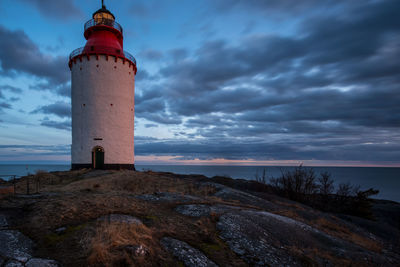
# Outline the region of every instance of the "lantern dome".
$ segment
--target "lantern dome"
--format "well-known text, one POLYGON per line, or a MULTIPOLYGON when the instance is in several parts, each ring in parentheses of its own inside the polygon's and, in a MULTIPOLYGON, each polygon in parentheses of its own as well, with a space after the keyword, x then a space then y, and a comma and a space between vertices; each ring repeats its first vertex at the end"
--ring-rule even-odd
POLYGON ((100 22, 102 20, 115 20, 115 16, 108 10, 104 4, 103 3, 102 8, 101 8, 94 13, 93 14, 93 19, 97 20, 96 21, 96 22, 100 22))

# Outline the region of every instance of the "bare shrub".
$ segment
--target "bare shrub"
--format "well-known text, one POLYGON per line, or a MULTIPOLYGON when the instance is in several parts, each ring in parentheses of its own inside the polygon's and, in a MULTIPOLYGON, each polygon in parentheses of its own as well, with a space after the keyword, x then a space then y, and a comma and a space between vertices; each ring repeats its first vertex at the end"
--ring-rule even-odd
POLYGON ((281 170, 281 176, 278 178, 271 178, 269 184, 278 194, 296 201, 304 203, 318 209, 325 211, 339 212, 366 218, 373 219, 372 212, 371 196, 377 194, 379 190, 370 189, 365 191, 361 191, 359 186, 355 186, 348 183, 343 183, 339 184, 335 194, 333 194, 335 188, 334 181, 329 173, 325 172, 320 173, 318 180, 312 168, 305 168, 301 165, 290 171, 285 171, 281 170))
POLYGON ((270 181, 272 186, 276 187, 278 189, 291 199, 300 201, 304 199, 307 195, 311 195, 317 193, 318 186, 316 183, 316 178, 314 170, 311 168, 304 168, 301 164, 292 171, 285 171, 281 170, 281 177, 277 178, 272 178, 270 181))
POLYGON ((319 183, 319 193, 326 196, 327 195, 329 195, 333 193, 335 187, 334 186, 334 182, 331 176, 328 172, 324 172, 319 175, 322 176, 318 179, 319 183))
POLYGON ((341 198, 345 198, 351 196, 352 191, 353 193, 352 185, 349 183, 342 183, 338 185, 338 188, 336 192, 337 196, 341 198))
POLYGON ((259 175, 258 170, 255 175, 255 180, 260 183, 267 184, 267 182, 266 169, 264 168, 261 175, 259 175))

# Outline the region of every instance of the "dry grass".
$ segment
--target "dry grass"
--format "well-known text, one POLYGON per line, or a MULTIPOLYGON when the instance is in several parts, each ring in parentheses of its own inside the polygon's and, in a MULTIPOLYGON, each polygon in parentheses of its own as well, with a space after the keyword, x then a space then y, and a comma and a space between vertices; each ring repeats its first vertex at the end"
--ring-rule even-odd
POLYGON ((0 186, 0 199, 1 199, 10 195, 13 195, 14 193, 14 186, 0 186))
MULTIPOLYGON (((305 248, 293 247, 293 246, 288 248, 294 256, 295 254, 299 260, 300 259, 302 267, 303 266, 308 266, 312 267, 317 266, 321 266, 321 265, 320 261, 319 263, 314 259, 328 259, 333 265, 334 266, 354 266, 354 262, 351 261, 351 260, 340 257, 337 257, 337 255, 333 255, 327 251, 316 248, 305 248)), ((359 266, 361 265, 355 264, 355 266, 359 266)))
POLYGON ((103 193, 108 192, 127 192, 139 195, 142 194, 152 194, 158 192, 167 192, 192 195, 197 196, 208 196, 213 195, 217 190, 211 186, 201 186, 191 181, 182 179, 167 177, 160 175, 156 175, 153 173, 147 173, 128 171, 119 171, 117 172, 112 172, 107 175, 98 177, 95 179, 85 179, 73 182, 62 187, 48 187, 47 190, 56 190, 72 192, 80 191, 101 192, 103 193))
POLYGON ((155 251, 159 247, 158 243, 153 238, 151 230, 142 224, 135 224, 100 222, 96 227, 95 235, 81 241, 90 252, 87 261, 88 265, 93 266, 118 266, 122 265, 129 266, 141 266, 149 264, 149 255, 156 255, 155 251), (125 248, 130 246, 142 246, 145 251, 143 255, 136 255, 125 248))
POLYGON ((356 233, 352 231, 339 222, 334 222, 325 218, 319 218, 312 223, 318 227, 318 228, 331 235, 351 242, 367 249, 375 252, 380 253, 383 247, 376 241, 356 233))
POLYGON ((31 175, 25 176, 17 180, 16 185, 16 194, 27 194, 29 191, 29 194, 38 193, 55 189, 61 187, 74 181, 80 180, 83 174, 89 172, 89 170, 83 169, 81 170, 72 171, 64 172, 58 172, 50 173, 46 171, 42 170, 37 170, 35 174, 31 175))

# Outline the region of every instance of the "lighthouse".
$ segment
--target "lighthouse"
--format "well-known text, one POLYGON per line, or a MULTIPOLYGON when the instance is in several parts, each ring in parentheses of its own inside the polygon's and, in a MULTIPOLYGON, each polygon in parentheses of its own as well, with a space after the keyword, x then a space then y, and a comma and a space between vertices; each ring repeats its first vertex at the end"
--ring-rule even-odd
POLYGON ((84 26, 84 36, 86 40, 86 45, 73 51, 69 58, 69 67, 71 71, 72 134, 72 142, 71 153, 72 169, 88 168, 103 169, 134 169, 134 99, 135 77, 137 70, 135 58, 123 49, 123 28, 115 21, 115 17, 102 2, 102 7, 93 14, 92 19, 86 22, 84 26))

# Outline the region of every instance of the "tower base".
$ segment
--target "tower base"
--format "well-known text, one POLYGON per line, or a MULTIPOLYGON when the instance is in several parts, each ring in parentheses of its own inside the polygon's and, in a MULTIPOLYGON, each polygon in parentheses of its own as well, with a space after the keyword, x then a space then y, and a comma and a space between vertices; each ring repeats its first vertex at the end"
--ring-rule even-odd
MULTIPOLYGON (((100 169, 106 170, 135 170, 135 165, 133 164, 104 164, 102 168, 100 169)), ((71 170, 75 170, 87 168, 85 169, 92 169, 94 165, 90 164, 71 164, 71 170)), ((101 168, 97 168, 99 169, 101 168)))

